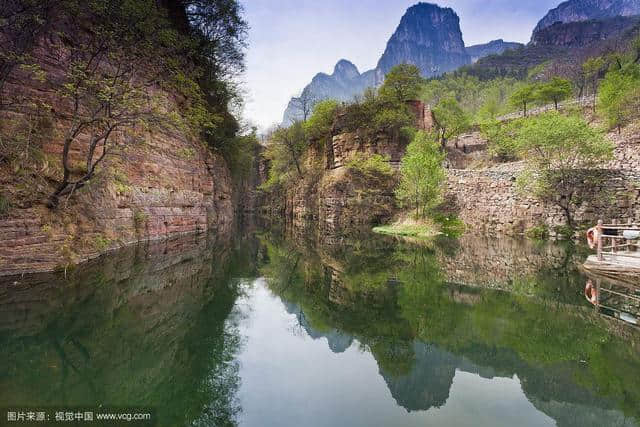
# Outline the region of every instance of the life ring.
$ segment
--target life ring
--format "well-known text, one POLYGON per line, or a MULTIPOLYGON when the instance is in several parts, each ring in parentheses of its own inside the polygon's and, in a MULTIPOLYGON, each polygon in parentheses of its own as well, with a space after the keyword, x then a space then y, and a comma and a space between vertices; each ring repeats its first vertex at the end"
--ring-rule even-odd
POLYGON ((597 245, 599 234, 598 229, 594 227, 588 230, 586 234, 587 240, 588 245, 590 249, 595 249, 597 245))
POLYGON ((596 305, 598 301, 598 292, 596 288, 593 285, 591 280, 588 280, 585 289, 585 296, 586 298, 591 304, 596 305))

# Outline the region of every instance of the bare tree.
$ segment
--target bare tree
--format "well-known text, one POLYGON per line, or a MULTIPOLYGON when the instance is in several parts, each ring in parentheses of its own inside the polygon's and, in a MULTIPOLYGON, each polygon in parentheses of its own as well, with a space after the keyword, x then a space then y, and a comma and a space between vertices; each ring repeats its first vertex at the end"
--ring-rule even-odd
POLYGON ((306 121, 312 113, 313 108, 317 101, 317 97, 310 92, 310 91, 305 89, 299 97, 292 98, 293 107, 297 110, 302 121, 306 121))

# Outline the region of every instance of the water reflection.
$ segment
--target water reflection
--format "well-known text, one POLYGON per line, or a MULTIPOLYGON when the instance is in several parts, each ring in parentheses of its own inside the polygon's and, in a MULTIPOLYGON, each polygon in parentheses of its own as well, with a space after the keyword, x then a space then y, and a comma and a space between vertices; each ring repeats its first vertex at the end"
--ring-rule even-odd
POLYGON ((584 293, 586 300, 594 306, 598 312, 605 316, 612 318, 633 326, 640 326, 640 287, 631 285, 624 282, 617 282, 611 279, 606 279, 595 276, 592 278, 588 278, 585 287, 584 293))
MULTIPOLYGON (((46 274, 5 279, 0 284, 0 400, 4 405, 145 406, 155 408, 159 426, 198 425, 294 426, 349 425, 547 425, 574 426, 637 425, 640 418, 640 332, 617 318, 604 317, 584 298, 585 277, 577 269, 583 256, 570 247, 471 237, 421 244, 405 243, 380 236, 323 244, 315 240, 267 233, 248 238, 185 238, 123 250, 81 267, 68 275, 46 274)), ((596 281, 602 306, 621 306, 620 288, 596 281)))
POLYGON ((501 242, 465 237, 455 245, 418 247, 382 238, 374 238, 339 247, 300 244, 300 240, 264 238, 268 261, 261 268, 270 289, 281 298, 302 327, 313 338, 325 336, 333 351, 337 342, 346 343, 356 342, 372 354, 394 400, 408 411, 425 411, 446 406, 456 376, 463 372, 472 373, 484 378, 517 378, 530 403, 562 425, 635 425, 640 414, 640 355, 637 349, 637 335, 601 319, 586 303, 582 292, 585 279, 577 269, 579 258, 571 248, 513 241, 501 242))
POLYGON ((239 381, 237 365, 232 362, 241 345, 236 325, 234 306, 240 288, 233 283, 231 277, 254 275, 255 248, 244 246, 234 248, 229 240, 188 237, 165 242, 129 248, 97 260, 70 273, 66 279, 62 274, 46 274, 4 279, 0 286, 0 400, 3 406, 60 406, 64 407, 133 406, 154 408, 160 425, 226 425, 236 416, 240 406, 234 397, 239 381))

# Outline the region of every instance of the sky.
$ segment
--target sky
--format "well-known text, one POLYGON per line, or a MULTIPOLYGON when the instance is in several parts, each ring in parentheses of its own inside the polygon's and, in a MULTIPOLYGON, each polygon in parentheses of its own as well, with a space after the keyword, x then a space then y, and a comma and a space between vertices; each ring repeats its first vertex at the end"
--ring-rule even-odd
MULTIPOLYGON (((344 58, 354 63, 361 72, 374 68, 385 47, 406 9, 418 0, 240 0, 244 8, 245 17, 250 26, 243 87, 246 93, 245 119, 262 130, 282 120, 282 115, 291 96, 298 95, 318 71, 330 74, 337 61, 344 58)), ((507 41, 528 42, 535 24, 552 8, 563 0, 436 0, 440 6, 453 8, 459 16, 464 40, 467 46, 501 38, 507 41)))

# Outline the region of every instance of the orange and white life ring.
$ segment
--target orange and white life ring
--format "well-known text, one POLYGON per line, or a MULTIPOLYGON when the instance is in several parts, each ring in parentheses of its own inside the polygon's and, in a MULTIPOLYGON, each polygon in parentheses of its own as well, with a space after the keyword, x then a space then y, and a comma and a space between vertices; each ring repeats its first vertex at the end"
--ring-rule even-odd
POLYGON ((591 248, 589 249, 595 249, 597 245, 599 234, 599 230, 595 227, 593 227, 588 230, 586 234, 588 246, 591 248))
POLYGON ((585 289, 585 296, 586 298, 591 304, 596 305, 598 301, 598 293, 597 289, 593 286, 592 280, 588 280, 585 289))

